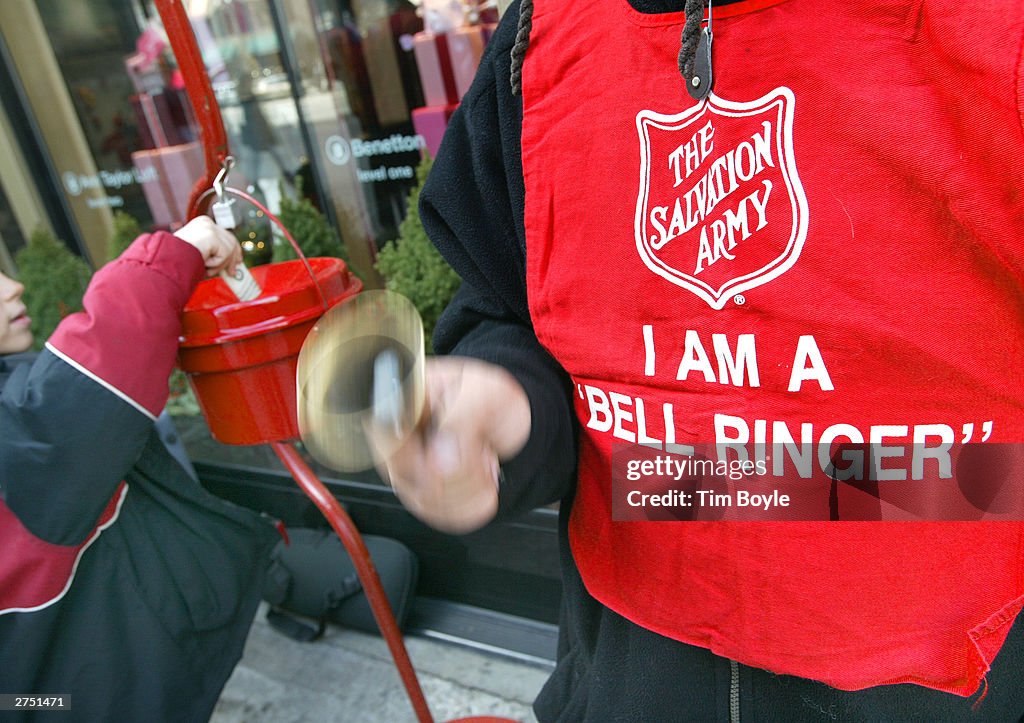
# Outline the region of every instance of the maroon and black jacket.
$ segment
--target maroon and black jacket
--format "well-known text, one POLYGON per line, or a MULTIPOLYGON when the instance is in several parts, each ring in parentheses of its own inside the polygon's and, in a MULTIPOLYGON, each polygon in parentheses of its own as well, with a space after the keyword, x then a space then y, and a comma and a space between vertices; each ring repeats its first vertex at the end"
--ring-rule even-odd
MULTIPOLYGON (((272 523, 207 493, 170 454, 153 426, 168 397, 167 380, 176 355, 182 308, 205 271, 198 251, 168 233, 141 236, 120 258, 96 273, 84 300, 86 310, 65 319, 40 354, 0 357, 0 694, 71 694, 71 711, 37 715, 67 721, 206 721, 240 654, 260 597, 267 556, 277 537, 272 523)), ((21 720, 18 714, 4 713, 4 720, 21 720)))

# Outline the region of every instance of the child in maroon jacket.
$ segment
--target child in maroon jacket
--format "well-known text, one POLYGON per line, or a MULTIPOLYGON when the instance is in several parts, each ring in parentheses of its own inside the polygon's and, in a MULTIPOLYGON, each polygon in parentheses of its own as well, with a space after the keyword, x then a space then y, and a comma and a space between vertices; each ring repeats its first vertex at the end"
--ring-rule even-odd
POLYGON ((60 720, 195 721, 208 718, 242 650, 260 595, 269 552, 277 538, 273 526, 256 514, 208 494, 169 453, 153 426, 168 397, 167 380, 176 356, 182 308, 202 278, 242 261, 237 240, 202 216, 173 234, 162 232, 140 236, 122 256, 96 273, 84 297, 84 310, 63 320, 40 354, 24 354, 33 342, 19 284, 0 274, 0 470, 0 693, 41 697, 64 709, 60 720))

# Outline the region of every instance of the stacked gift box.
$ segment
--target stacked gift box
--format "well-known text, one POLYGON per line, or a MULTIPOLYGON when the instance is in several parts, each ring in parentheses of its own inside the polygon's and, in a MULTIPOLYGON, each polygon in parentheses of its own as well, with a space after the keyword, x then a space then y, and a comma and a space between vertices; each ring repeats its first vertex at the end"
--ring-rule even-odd
POLYGON ((196 139, 194 128, 195 124, 183 82, 174 82, 175 73, 171 73, 159 58, 151 58, 142 53, 135 53, 125 59, 126 69, 135 91, 130 100, 134 110, 142 148, 150 149, 185 143, 196 139))
POLYGON ((159 56, 160 46, 133 54, 125 59, 125 65, 136 92, 131 99, 139 131, 141 149, 130 155, 156 227, 174 228, 186 221, 188 202, 194 182, 204 174, 204 159, 201 145, 196 140, 195 125, 188 100, 181 83, 175 81, 159 56))
POLYGON ((449 30, 428 29, 413 35, 413 47, 426 106, 412 110, 412 119, 416 133, 424 137, 428 149, 432 155, 436 155, 449 119, 471 85, 486 44, 496 27, 494 23, 465 24, 449 30))
POLYGON ((204 173, 204 157, 200 143, 196 141, 183 144, 139 151, 132 154, 132 159, 140 180, 143 192, 152 214, 154 226, 175 228, 186 221, 188 213, 188 204, 193 185, 204 173))

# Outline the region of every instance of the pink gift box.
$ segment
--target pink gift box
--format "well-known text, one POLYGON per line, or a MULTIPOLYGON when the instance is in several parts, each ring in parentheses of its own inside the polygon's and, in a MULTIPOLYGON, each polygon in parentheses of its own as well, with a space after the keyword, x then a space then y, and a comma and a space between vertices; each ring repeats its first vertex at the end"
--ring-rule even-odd
POLYGON ((203 175, 204 161, 202 149, 198 141, 159 149, 138 151, 132 154, 133 163, 139 172, 143 192, 154 218, 154 224, 158 226, 175 226, 185 222, 188 212, 188 201, 195 182, 203 175))
POLYGON ((167 145, 178 145, 186 143, 194 139, 195 135, 191 128, 190 107, 187 100, 187 95, 182 91, 169 88, 163 92, 152 97, 160 123, 167 138, 167 145))
POLYGON ((423 31, 413 35, 413 48, 425 101, 427 106, 444 106, 457 103, 459 98, 448 47, 448 39, 446 35, 423 31))
POLYGON ((460 100, 465 96, 475 76, 485 44, 482 29, 478 26, 469 26, 459 28, 447 34, 448 50, 458 98, 460 100))
POLYGON ((150 149, 184 144, 195 138, 194 125, 191 108, 183 91, 169 89, 161 93, 153 95, 145 94, 131 96, 131 103, 136 117, 141 149, 150 149))
POLYGON ((137 94, 162 92, 165 84, 162 69, 159 62, 141 53, 136 53, 125 58, 124 62, 127 73, 137 94))
POLYGON ((147 149, 165 147, 170 145, 160 112, 152 96, 146 92, 132 97, 131 102, 135 111, 142 142, 147 149))
POLYGON ((412 110, 413 125, 416 133, 424 138, 427 147, 432 157, 436 157, 449 119, 457 107, 457 103, 443 106, 428 106, 412 110))
POLYGON ((149 207, 155 226, 166 227, 172 223, 172 213, 161 184, 161 173, 152 151, 138 151, 131 154, 132 160, 140 181, 143 193, 149 207))

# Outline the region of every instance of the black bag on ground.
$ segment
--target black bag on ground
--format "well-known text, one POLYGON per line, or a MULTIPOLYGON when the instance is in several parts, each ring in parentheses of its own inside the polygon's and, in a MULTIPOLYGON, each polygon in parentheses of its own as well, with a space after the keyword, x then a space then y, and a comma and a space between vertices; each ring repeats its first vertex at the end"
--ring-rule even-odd
MULTIPOLYGON (((333 530, 297 528, 288 530, 289 544, 280 541, 271 555, 271 562, 263 597, 271 606, 267 617, 273 628, 294 639, 307 641, 319 638, 328 622, 371 633, 380 633, 351 558, 333 530), (294 617, 295 614, 318 622, 315 627, 294 617)), ((366 534, 363 538, 400 629, 404 627, 414 596, 418 574, 418 562, 413 552, 398 540, 366 534)))

